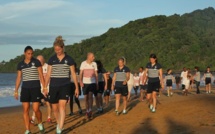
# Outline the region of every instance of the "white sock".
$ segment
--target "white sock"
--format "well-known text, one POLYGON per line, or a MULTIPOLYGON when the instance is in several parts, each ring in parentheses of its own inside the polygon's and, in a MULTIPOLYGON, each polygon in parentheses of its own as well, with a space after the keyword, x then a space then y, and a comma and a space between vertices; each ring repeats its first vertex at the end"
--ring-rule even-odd
POLYGON ((32 120, 34 121, 35 120, 35 116, 32 116, 32 120))

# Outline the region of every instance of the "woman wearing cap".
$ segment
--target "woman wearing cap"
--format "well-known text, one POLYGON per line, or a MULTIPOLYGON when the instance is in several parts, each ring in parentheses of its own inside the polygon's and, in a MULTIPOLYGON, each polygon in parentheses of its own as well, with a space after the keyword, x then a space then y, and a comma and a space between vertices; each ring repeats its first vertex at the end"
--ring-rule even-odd
POLYGON ((164 87, 163 79, 163 75, 162 66, 158 63, 157 58, 155 54, 151 54, 149 58, 150 62, 146 65, 146 73, 144 73, 143 80, 146 79, 146 74, 148 74, 148 83, 147 98, 150 104, 150 109, 152 113, 153 111, 153 114, 156 110, 154 109, 156 109, 157 99, 156 97, 160 87, 163 89, 164 87))

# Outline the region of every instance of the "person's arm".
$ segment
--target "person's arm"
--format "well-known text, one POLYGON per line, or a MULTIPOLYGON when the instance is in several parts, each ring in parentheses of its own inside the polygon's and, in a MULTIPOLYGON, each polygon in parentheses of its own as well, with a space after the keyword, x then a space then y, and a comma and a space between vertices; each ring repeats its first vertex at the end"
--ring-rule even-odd
MULTIPOLYGON (((43 93, 46 92, 44 93, 48 92, 44 90, 47 90, 47 87, 45 87, 45 82, 43 74, 42 66, 41 66, 37 68, 39 76, 40 82, 42 86, 41 89, 42 87, 42 93, 43 93)), ((44 94, 46 98, 46 96, 48 94, 44 94)))
POLYGON ((17 72, 16 84, 15 85, 14 97, 17 101, 18 99, 18 90, 20 86, 22 78, 22 73, 19 69, 17 72))
POLYGON ((115 85, 114 86, 116 78, 116 73, 114 73, 112 80, 112 85, 111 90, 114 90, 114 87, 115 85))
POLYGON ((126 79, 123 83, 123 85, 126 85, 130 78, 130 72, 127 72, 126 75, 126 79))
POLYGON ((163 77, 163 73, 162 69, 163 68, 159 69, 159 73, 160 77, 161 88, 164 89, 163 77))
POLYGON ((107 90, 107 86, 108 82, 107 81, 107 76, 105 72, 103 75, 103 76, 105 84, 104 89, 105 90, 107 90))
POLYGON ((146 79, 148 72, 148 68, 146 68, 143 76, 142 77, 142 82, 144 86, 146 83, 146 79))
POLYGON ((83 70, 80 70, 80 75, 79 73, 80 81, 80 86, 83 87, 84 87, 83 80, 83 70))
POLYGON ((50 79, 52 68, 52 66, 50 65, 48 65, 47 72, 45 80, 45 83, 44 88, 46 88, 46 91, 45 89, 43 93, 45 94, 43 95, 46 95, 48 94, 47 88, 49 83, 50 83, 50 79))
POLYGON ((98 72, 99 71, 95 70, 95 74, 96 82, 97 90, 99 90, 98 79, 98 72))
POLYGON ((73 82, 74 82, 76 88, 75 89, 75 95, 77 99, 79 95, 79 89, 78 82, 75 70, 75 66, 73 64, 71 67, 70 65, 70 70, 72 78, 73 78, 73 82))

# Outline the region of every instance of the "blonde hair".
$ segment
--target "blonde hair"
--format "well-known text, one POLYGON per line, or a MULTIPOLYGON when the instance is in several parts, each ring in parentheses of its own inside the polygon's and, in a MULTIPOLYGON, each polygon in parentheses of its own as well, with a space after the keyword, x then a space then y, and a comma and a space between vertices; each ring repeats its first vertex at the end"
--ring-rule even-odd
POLYGON ((64 43, 65 40, 63 39, 61 35, 60 35, 56 37, 54 43, 53 44, 54 48, 56 46, 60 46, 58 47, 64 48, 65 44, 64 43))

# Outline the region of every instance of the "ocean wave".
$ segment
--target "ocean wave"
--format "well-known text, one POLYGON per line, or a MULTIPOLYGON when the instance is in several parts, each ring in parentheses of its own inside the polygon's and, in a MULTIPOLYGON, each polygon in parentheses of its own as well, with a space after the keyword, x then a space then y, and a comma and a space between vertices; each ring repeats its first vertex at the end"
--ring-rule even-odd
POLYGON ((14 94, 14 87, 6 87, 4 88, 0 88, 0 97, 4 97, 13 96, 14 94))

